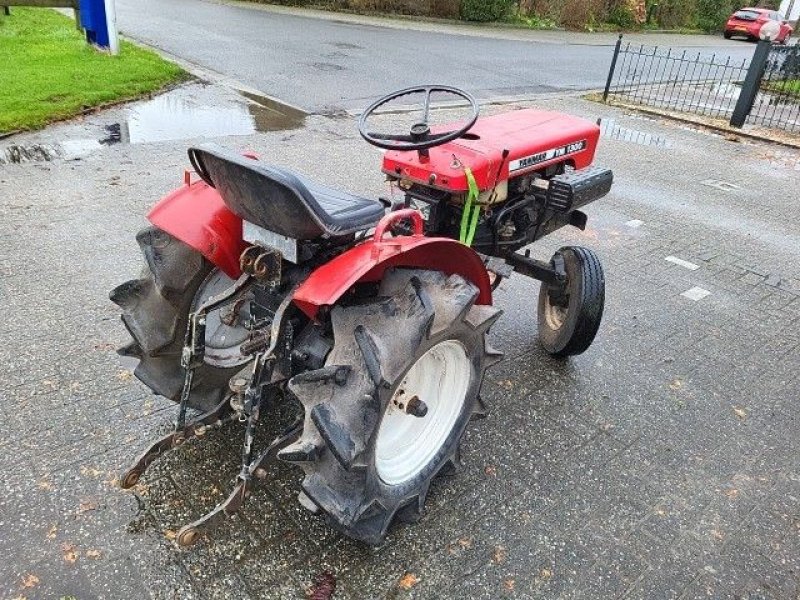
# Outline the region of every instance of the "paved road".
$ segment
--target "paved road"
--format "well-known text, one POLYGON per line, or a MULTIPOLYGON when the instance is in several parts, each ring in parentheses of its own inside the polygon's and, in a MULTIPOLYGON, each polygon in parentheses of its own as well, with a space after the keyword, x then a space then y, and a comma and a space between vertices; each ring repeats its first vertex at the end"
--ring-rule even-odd
MULTIPOLYGON (((118 24, 124 33, 179 57, 238 80, 275 97, 311 111, 363 107, 368 100, 391 90, 421 83, 445 83, 468 89, 483 98, 546 92, 595 89, 603 86, 611 58, 614 35, 593 36, 558 32, 509 31, 355 18, 336 15, 298 16, 297 11, 278 11, 260 6, 235 5, 197 0, 117 0, 118 24)), ((704 36, 647 36, 634 36, 636 43, 667 44, 678 48, 743 58, 752 55, 753 45, 704 36)))
MULTIPOLYGON (((241 514, 196 548, 181 552, 172 543, 176 529, 209 509, 228 492, 238 467, 241 428, 233 425, 158 460, 132 494, 115 487, 115 475, 174 416, 174 405, 151 395, 120 364, 114 348, 128 339, 107 290, 138 273, 142 260, 133 236, 154 200, 181 183, 188 140, 99 147, 81 160, 0 166, 0 300, 5 311, 0 330, 0 599, 102 598, 125 599, 307 598, 306 587, 317 574, 329 569, 339 581, 335 600, 391 599, 610 598, 797 598, 800 582, 800 443, 797 424, 800 381, 800 231, 796 221, 800 155, 771 146, 735 143, 672 125, 624 115, 617 109, 570 98, 539 102, 539 107, 617 119, 601 143, 598 162, 614 169, 617 178, 611 195, 591 207, 588 231, 564 230, 533 246, 535 256, 546 256, 564 243, 590 246, 600 252, 607 274, 608 303, 597 341, 585 354, 561 363, 545 356, 535 336, 535 283, 513 277, 502 284, 496 299, 506 312, 492 330, 492 339, 508 359, 491 371, 484 389, 490 416, 470 425, 464 446, 464 471, 436 483, 421 524, 395 529, 384 547, 374 552, 342 538, 298 506, 299 470, 282 464, 269 473, 276 478, 256 491, 241 514), (696 302, 682 295, 696 286, 711 293, 696 302), (665 260, 670 255, 694 264, 697 270, 665 260)), ((227 147, 253 150, 268 159, 337 186, 370 195, 385 193, 378 167, 380 155, 357 138, 352 121, 313 116, 302 129, 220 139, 227 147)), ((126 109, 115 109, 3 143, 108 137, 106 126, 123 121, 126 109)), ((209 86, 195 91, 198 106, 222 103, 209 86)), ((269 440, 277 424, 265 417, 259 443, 269 440)))

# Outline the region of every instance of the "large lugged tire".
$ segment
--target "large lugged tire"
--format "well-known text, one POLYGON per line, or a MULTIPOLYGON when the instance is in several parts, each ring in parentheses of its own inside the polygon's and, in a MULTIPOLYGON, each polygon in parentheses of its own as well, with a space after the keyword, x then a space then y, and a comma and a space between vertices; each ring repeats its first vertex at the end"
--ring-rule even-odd
MULTIPOLYGON (((129 344, 119 349, 118 354, 140 359, 133 374, 155 393, 175 401, 179 401, 184 379, 184 371, 181 365, 181 354, 189 314, 199 288, 213 270, 212 265, 196 251, 160 229, 149 227, 139 232, 136 237, 145 259, 145 265, 140 278, 123 283, 110 293, 110 299, 122 309, 122 321, 133 339, 129 344)), ((189 404, 192 408, 204 411, 210 410, 221 401, 228 388, 228 381, 237 369, 223 369, 204 364, 196 369, 189 404)))
POLYGON ((591 345, 598 331, 603 314, 605 297, 605 281, 602 266, 598 256, 592 250, 582 247, 563 247, 558 252, 563 257, 567 276, 567 283, 562 306, 553 302, 547 284, 541 283, 538 306, 538 325, 540 342, 547 352, 553 356, 561 358, 582 353, 591 345))
POLYGON ((289 383, 289 388, 305 408, 304 432, 298 441, 279 453, 280 459, 300 465, 305 471, 300 502, 310 510, 322 511, 330 524, 352 538, 376 545, 382 541, 393 521, 416 522, 421 516, 430 481, 445 467, 457 464, 460 440, 472 415, 484 411, 478 395, 486 368, 501 358, 489 345, 485 333, 502 312, 492 307, 474 305, 478 290, 459 276, 446 277, 438 271, 396 270, 386 275, 376 299, 363 304, 331 310, 334 345, 322 369, 297 375, 289 383))

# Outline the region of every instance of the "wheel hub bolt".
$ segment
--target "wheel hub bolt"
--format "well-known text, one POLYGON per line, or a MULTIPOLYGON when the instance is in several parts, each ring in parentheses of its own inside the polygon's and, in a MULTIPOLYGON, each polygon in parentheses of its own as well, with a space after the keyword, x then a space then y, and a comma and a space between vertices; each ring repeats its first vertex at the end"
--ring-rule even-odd
POLYGON ((423 417, 428 413, 428 408, 426 404, 415 395, 407 402, 406 409, 406 413, 419 418, 423 417))

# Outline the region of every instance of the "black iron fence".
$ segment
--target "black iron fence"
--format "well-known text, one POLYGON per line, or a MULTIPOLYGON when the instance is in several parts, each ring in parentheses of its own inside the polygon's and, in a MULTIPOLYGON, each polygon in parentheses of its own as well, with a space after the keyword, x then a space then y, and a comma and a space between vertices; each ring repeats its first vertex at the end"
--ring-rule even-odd
POLYGON ((745 122, 800 132, 800 43, 794 46, 776 46, 766 42, 759 42, 752 59, 739 60, 712 55, 625 43, 621 35, 616 46, 603 96, 604 100, 627 104, 646 106, 669 112, 687 113, 728 120, 740 128, 745 122))
POLYGON ((761 76, 758 80, 758 90, 746 122, 800 132, 800 42, 792 46, 771 46, 766 58, 761 76))

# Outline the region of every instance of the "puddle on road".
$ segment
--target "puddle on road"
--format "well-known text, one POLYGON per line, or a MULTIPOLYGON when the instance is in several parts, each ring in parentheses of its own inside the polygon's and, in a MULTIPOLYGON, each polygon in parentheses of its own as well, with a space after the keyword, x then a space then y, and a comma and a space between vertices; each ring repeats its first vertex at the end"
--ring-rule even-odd
POLYGON ((306 114, 269 98, 246 92, 239 93, 249 101, 207 104, 200 102, 192 95, 178 89, 145 102, 131 106, 127 111, 127 119, 105 127, 109 135, 100 142, 105 144, 122 143, 134 144, 206 137, 210 138, 252 134, 257 132, 281 131, 302 127, 306 114))
POLYGON ((629 142, 641 145, 671 148, 672 144, 668 139, 646 132, 624 127, 617 124, 615 119, 609 118, 605 118, 600 121, 601 135, 606 138, 629 142))
MULTIPOLYGON (((212 138, 297 129, 304 125, 306 113, 270 98, 243 91, 236 93, 209 93, 201 86, 189 86, 171 91, 146 101, 135 102, 113 113, 122 117, 116 122, 100 126, 101 132, 97 136, 69 139, 47 144, 11 145, 0 149, 0 164, 53 160, 57 158, 72 160, 83 158, 106 146, 117 144, 136 144, 200 138, 212 138)), ((101 111, 100 120, 105 115, 101 111)))

